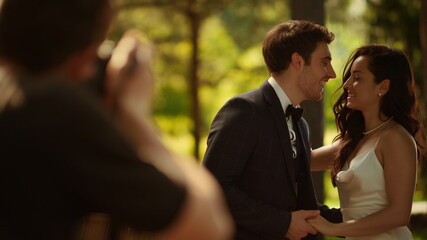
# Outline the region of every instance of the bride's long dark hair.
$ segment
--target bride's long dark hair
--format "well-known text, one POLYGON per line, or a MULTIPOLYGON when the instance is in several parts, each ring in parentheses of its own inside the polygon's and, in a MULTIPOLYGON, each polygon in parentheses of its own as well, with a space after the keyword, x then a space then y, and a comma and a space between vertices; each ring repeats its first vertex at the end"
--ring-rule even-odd
MULTIPOLYGON (((415 94, 415 88, 412 70, 408 59, 402 51, 385 46, 373 44, 363 46, 357 49, 352 53, 345 66, 343 73, 343 82, 342 87, 351 74, 351 68, 355 60, 362 55, 368 57, 368 69, 374 76, 374 80, 377 84, 386 79, 390 79, 390 86, 389 91, 380 99, 380 112, 389 117, 393 117, 393 120, 403 126, 415 139, 419 139, 419 133, 421 125, 416 116, 417 102, 415 94)), ((346 106, 348 93, 344 91, 333 106, 337 127, 339 130, 339 135, 333 140, 340 140, 341 144, 341 148, 334 162, 331 173, 333 185, 336 186, 336 176, 350 156, 363 136, 364 127, 364 119, 361 111, 350 109, 346 106)), ((420 155, 422 147, 419 140, 417 140, 418 152, 420 155)))

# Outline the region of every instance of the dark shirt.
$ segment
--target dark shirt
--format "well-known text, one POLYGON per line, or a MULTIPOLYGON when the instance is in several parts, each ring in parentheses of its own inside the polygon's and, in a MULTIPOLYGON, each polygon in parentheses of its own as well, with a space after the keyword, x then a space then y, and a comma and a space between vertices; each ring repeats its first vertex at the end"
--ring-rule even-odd
POLYGON ((30 81, 22 81, 21 85, 24 95, 24 102, 18 107, 8 107, 0 111, 0 239, 30 239, 61 240, 74 238, 77 224, 87 214, 93 212, 107 213, 116 221, 122 222, 139 230, 154 231, 164 228, 173 221, 185 199, 186 193, 184 187, 174 183, 152 166, 141 161, 95 98, 80 88, 56 81, 30 81))

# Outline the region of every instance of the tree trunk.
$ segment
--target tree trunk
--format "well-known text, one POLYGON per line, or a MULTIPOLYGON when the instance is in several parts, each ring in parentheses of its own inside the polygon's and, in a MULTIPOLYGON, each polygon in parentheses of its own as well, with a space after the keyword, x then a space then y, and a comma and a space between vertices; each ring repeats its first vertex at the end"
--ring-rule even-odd
MULTIPOLYGON (((304 109, 304 117, 307 121, 310 127, 310 139, 313 149, 317 148, 323 145, 324 123, 323 100, 319 101, 306 101, 301 104, 304 109)), ((297 20, 309 20, 318 24, 324 25, 325 20, 324 5, 324 0, 291 0, 291 5, 292 19, 297 20)), ((313 172, 312 175, 318 202, 322 203, 324 200, 324 174, 323 170, 318 172, 313 172)), ((324 239, 320 234, 318 239, 324 239)))
MULTIPOLYGON (((426 105, 427 107, 427 0, 422 0, 421 2, 420 15, 420 37, 422 52, 422 72, 422 92, 421 97, 422 97, 420 101, 422 101, 421 106, 425 107, 426 105)), ((426 179, 427 177, 427 164, 422 164, 423 168, 422 171, 423 176, 424 174, 424 179, 426 179)), ((425 196, 427 196, 427 185, 423 190, 425 196)), ((427 119, 423 119, 424 123, 424 126, 427 126, 427 119)))
POLYGON ((291 0, 292 19, 299 20, 308 20, 314 22, 318 24, 324 25, 325 20, 324 5, 324 1, 322 0, 291 0))
POLYGON ((420 17, 420 38, 422 50, 423 70, 423 78, 422 83, 423 89, 422 93, 423 99, 423 105, 427 104, 426 100, 427 98, 427 0, 422 0, 421 2, 420 17))
POLYGON ((190 103, 191 109, 191 116, 193 120, 193 127, 192 131, 194 139, 194 156, 198 162, 200 155, 199 151, 200 139, 200 130, 201 126, 200 109, 200 104, 198 95, 199 83, 198 75, 199 61, 199 36, 201 23, 201 19, 199 15, 193 12, 188 12, 187 16, 190 23, 191 33, 192 53, 190 61, 189 82, 190 103))

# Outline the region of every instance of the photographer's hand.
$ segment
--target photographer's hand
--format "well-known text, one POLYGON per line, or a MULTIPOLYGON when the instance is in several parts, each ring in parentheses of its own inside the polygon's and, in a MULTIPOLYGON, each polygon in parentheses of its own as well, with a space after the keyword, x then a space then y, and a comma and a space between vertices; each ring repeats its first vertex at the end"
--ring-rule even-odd
POLYGON ((151 111, 151 104, 154 79, 151 68, 152 51, 152 47, 139 41, 139 32, 132 30, 126 33, 118 43, 112 54, 111 58, 106 69, 106 94, 105 98, 107 105, 111 107, 114 111, 122 110, 129 111, 139 115, 149 116, 151 111))

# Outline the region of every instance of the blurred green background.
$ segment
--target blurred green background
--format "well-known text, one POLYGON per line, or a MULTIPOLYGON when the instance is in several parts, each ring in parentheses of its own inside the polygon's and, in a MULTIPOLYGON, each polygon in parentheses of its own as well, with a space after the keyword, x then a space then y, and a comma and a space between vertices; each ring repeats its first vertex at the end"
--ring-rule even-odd
MULTIPOLYGON (((333 91, 340 93, 341 77, 343 66, 349 55, 356 48, 367 43, 380 43, 404 50, 408 55, 413 65, 421 107, 419 112, 421 119, 425 122, 426 79, 427 60, 423 60, 423 51, 427 56, 427 36, 422 41, 422 28, 427 33, 426 0, 251 0, 119 0, 120 11, 108 38, 117 41, 126 30, 132 28, 138 29, 150 39, 156 50, 156 54, 153 64, 156 76, 156 88, 154 112, 156 122, 168 147, 179 155, 201 161, 206 147, 206 140, 210 125, 220 107, 232 96, 256 88, 269 77, 263 61, 261 50, 263 39, 268 30, 278 23, 290 20, 296 11, 304 11, 300 4, 308 6, 320 6, 322 22, 336 35, 336 39, 330 46, 333 58, 333 65, 338 77, 330 80, 326 87, 323 105, 323 144, 329 144, 336 135, 332 106, 334 101, 333 91)), ((336 189, 332 188, 328 173, 324 174, 325 202, 332 206, 339 206, 336 189)), ((425 169, 419 177, 415 201, 426 201, 425 169)), ((415 229, 416 239, 427 239, 427 232, 425 228, 415 229)))

